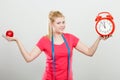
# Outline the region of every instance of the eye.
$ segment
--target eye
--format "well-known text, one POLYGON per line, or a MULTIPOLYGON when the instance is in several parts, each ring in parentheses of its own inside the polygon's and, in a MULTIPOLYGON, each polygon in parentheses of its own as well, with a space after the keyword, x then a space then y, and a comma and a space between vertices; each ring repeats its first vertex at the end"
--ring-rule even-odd
POLYGON ((65 24, 65 21, 61 22, 64 24, 65 24))
POLYGON ((57 24, 60 24, 62 22, 57 22, 57 24))

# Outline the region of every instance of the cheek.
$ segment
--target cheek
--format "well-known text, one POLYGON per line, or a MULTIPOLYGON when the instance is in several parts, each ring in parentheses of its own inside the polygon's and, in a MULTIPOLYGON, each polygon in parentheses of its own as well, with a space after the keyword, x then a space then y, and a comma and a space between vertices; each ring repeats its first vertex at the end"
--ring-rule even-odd
POLYGON ((60 29, 59 26, 57 26, 54 28, 58 31, 60 29))
POLYGON ((54 29, 59 29, 60 26, 57 24, 55 24, 54 27, 54 29))
POLYGON ((59 29, 60 28, 56 25, 54 25, 53 28, 53 30, 58 31, 59 29))

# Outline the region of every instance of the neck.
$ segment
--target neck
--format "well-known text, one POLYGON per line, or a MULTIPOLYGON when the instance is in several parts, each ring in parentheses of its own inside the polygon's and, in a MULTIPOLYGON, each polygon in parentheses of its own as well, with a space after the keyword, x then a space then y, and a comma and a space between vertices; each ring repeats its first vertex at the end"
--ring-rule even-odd
POLYGON ((60 37, 63 35, 61 34, 53 34, 53 35, 55 38, 60 37))
POLYGON ((58 38, 62 36, 62 33, 53 33, 54 38, 58 38))
POLYGON ((62 37, 62 33, 60 34, 55 34, 57 33, 53 34, 54 42, 56 44, 60 44, 64 42, 62 37))
MULTIPOLYGON (((64 33, 53 33, 53 37, 55 38, 59 38, 63 36, 61 35, 64 33)), ((49 34, 45 36, 47 36, 51 41, 52 33, 50 37, 49 34)))

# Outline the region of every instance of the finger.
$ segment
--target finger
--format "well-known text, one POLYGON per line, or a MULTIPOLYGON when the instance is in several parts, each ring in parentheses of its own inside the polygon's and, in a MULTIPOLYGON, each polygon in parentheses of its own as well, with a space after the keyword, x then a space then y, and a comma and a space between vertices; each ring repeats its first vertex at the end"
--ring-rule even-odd
POLYGON ((5 35, 2 35, 2 37, 6 39, 8 41, 9 41, 5 35))
POLYGON ((106 38, 107 39, 111 37, 113 35, 107 35, 106 38))
POLYGON ((104 39, 102 40, 105 40, 105 36, 101 37, 104 39))
POLYGON ((108 39, 109 37, 109 35, 105 36, 105 39, 108 39))
POLYGON ((112 35, 109 35, 109 37, 112 37, 112 35))
POLYGON ((105 36, 105 39, 109 38, 108 37, 108 36, 109 35, 105 36))
POLYGON ((106 40, 107 38, 107 36, 103 36, 103 40, 106 40))
POLYGON ((11 40, 9 36, 2 35, 2 37, 9 41, 11 40))
POLYGON ((2 34, 2 37, 6 39, 7 40, 8 40, 6 36, 2 34))

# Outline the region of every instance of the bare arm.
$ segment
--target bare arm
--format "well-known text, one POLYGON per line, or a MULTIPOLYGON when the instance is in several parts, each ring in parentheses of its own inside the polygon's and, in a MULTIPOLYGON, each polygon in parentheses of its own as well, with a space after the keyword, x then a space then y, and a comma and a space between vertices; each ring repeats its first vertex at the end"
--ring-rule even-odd
POLYGON ((35 58, 41 54, 41 50, 36 46, 33 48, 31 52, 28 52, 24 47, 20 41, 21 40, 16 39, 18 38, 11 37, 7 37, 3 36, 5 38, 9 41, 15 41, 17 44, 20 51, 26 62, 30 62, 34 60, 35 58))
POLYGON ((93 56, 98 47, 99 44, 101 39, 106 40, 108 37, 109 39, 109 36, 101 37, 99 36, 96 41, 95 41, 91 47, 89 47, 84 44, 80 41, 78 43, 75 48, 79 51, 88 56, 93 56))

